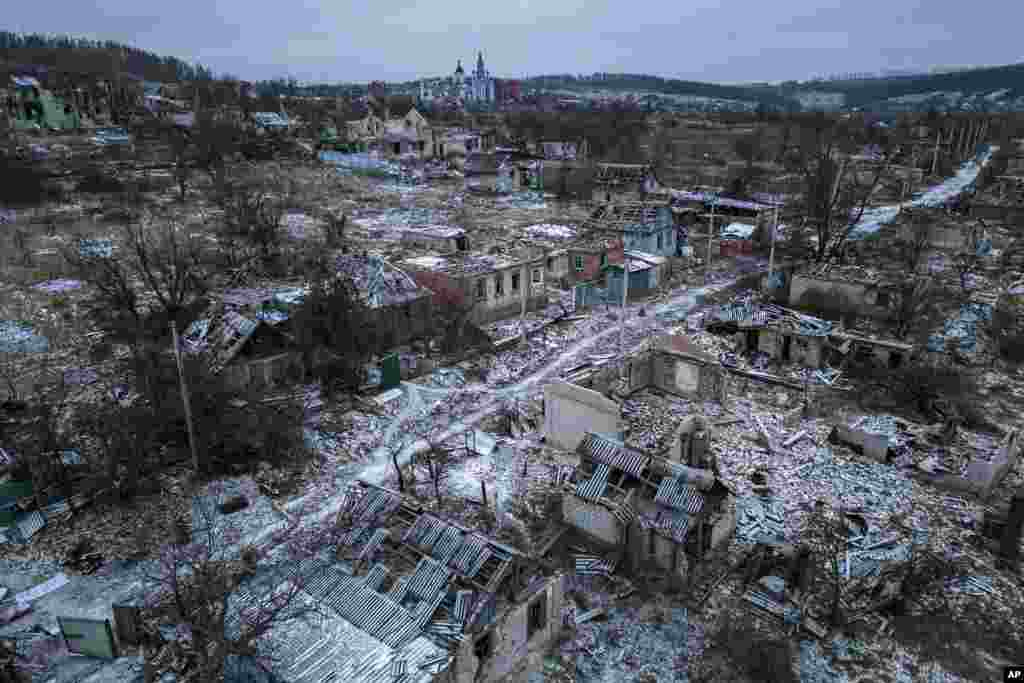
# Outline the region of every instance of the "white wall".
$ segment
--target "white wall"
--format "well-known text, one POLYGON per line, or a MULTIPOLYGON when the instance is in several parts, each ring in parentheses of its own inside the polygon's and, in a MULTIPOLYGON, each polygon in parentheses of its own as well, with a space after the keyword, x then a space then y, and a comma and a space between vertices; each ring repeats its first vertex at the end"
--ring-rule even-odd
POLYGON ((563 518, 566 523, 574 526, 610 545, 618 545, 622 539, 622 525, 611 513, 608 509, 601 505, 583 500, 574 495, 566 494, 563 498, 563 518))
POLYGON ((555 382, 545 386, 545 417, 544 434, 549 444, 558 448, 571 451, 577 448, 587 432, 610 433, 621 433, 621 409, 619 404, 594 391, 565 382, 555 382))

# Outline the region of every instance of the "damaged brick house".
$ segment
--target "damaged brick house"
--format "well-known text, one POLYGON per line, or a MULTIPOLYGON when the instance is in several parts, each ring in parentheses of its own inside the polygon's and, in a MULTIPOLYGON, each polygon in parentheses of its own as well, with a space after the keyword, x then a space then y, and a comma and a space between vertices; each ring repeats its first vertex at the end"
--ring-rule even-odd
POLYGON ((469 320, 479 325, 519 315, 525 301, 527 311, 539 310, 548 304, 545 286, 545 263, 543 258, 518 255, 498 255, 461 252, 445 256, 425 256, 404 260, 402 264, 421 286, 434 292, 434 306, 452 305, 462 308, 472 308, 469 320))

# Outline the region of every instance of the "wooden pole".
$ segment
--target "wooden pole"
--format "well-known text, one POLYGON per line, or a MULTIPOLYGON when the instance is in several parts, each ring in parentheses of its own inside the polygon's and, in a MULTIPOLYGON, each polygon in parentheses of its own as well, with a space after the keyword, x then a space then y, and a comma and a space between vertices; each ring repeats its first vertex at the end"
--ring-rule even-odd
POLYGON ((934 175, 936 171, 937 167, 938 155, 941 138, 941 128, 937 133, 936 140, 933 151, 933 160, 930 175, 934 175))
POLYGON ((199 474, 200 466, 189 397, 180 350, 179 339, 177 330, 176 321, 172 320, 170 323, 172 335, 172 340, 179 378, 180 389, 184 407, 193 466, 196 474, 199 474))
MULTIPOLYGON (((623 250, 623 287, 622 304, 619 339, 619 350, 620 354, 625 354, 625 331, 627 316, 627 300, 629 281, 629 259, 625 245, 625 235, 624 233, 622 238, 623 250)), ((623 371, 625 374, 625 364, 623 364, 623 371)))
POLYGON ((776 237, 776 233, 778 229, 779 221, 779 207, 776 205, 774 212, 774 218, 772 228, 770 247, 769 270, 768 280, 770 288, 774 269, 774 258, 776 237))
POLYGON ((711 261, 712 243, 714 232, 714 225, 715 209, 717 204, 717 200, 713 200, 709 221, 709 230, 705 269, 705 282, 707 282, 710 276, 710 267, 711 261))

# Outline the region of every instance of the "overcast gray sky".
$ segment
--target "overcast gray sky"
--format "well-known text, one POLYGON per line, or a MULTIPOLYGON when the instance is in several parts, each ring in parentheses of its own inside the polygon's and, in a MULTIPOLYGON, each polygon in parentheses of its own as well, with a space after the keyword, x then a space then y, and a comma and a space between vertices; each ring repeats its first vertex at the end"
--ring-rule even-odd
POLYGON ((7 30, 66 34, 113 40, 192 61, 251 80, 290 75, 302 81, 397 81, 451 74, 458 58, 469 68, 482 49, 489 69, 497 77, 561 73, 623 72, 719 82, 798 79, 841 72, 954 65, 1020 62, 1024 49, 1018 42, 1024 3, 1013 0, 774 0, 664 0, 641 2, 598 0, 527 0, 500 2, 383 0, 255 2, 251 0, 62 0, 52 3, 11 1, 4 11, 2 25, 7 30))

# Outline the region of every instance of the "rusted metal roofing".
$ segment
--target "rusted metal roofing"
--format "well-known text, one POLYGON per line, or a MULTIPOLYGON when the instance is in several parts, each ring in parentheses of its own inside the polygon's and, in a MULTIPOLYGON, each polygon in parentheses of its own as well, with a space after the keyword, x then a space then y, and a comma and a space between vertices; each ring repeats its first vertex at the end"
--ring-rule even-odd
POLYGON ((650 458, 643 454, 626 448, 597 434, 588 433, 579 447, 581 453, 599 463, 605 464, 612 468, 624 471, 637 478, 650 463, 650 458))
POLYGON ((655 497, 655 502, 660 505, 666 506, 674 509, 684 511, 690 514, 698 514, 704 505, 704 498, 694 486, 686 483, 684 478, 664 477, 661 482, 655 497))

